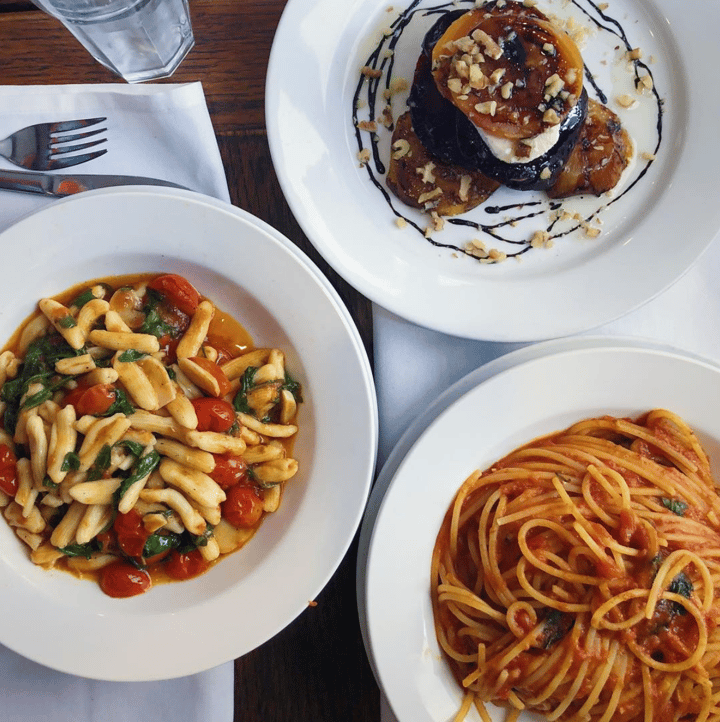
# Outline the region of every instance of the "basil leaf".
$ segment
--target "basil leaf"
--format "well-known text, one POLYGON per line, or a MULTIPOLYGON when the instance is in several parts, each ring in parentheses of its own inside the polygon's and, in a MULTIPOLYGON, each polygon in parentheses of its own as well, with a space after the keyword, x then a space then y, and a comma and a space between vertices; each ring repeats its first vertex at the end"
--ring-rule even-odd
POLYGON ((686 503, 680 500, 662 497, 661 500, 662 504, 668 509, 675 514, 679 516, 683 516, 688 507, 686 503))
POLYGON ((49 476, 46 476, 43 480, 42 484, 44 487, 51 488, 53 489, 58 487, 60 485, 57 483, 52 481, 49 476))

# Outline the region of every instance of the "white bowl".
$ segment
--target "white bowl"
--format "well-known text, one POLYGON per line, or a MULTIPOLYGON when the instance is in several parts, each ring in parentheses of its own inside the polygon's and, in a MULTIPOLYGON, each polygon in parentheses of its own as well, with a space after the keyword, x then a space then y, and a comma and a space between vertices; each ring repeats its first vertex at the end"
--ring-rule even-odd
POLYGON ((0 642, 28 658, 61 671, 92 678, 119 681, 167 679, 199 672, 240 656, 264 643, 297 617, 326 584, 344 556, 362 517, 373 474, 377 442, 377 412, 370 366, 357 330, 334 289, 302 252, 267 224, 232 206, 191 192, 145 188, 101 190, 62 200, 21 221, 0 235, 3 252, 3 282, 0 291, 0 336, 3 344, 34 309, 38 299, 98 277, 139 272, 176 272, 185 276, 206 296, 245 325, 257 345, 278 347, 286 351, 288 368, 303 385, 304 400, 299 413, 299 431, 295 449, 301 471, 288 485, 280 509, 268 517, 249 544, 194 580, 156 586, 149 593, 126 600, 106 597, 96 584, 32 565, 25 547, 3 521, 0 532, 0 642))

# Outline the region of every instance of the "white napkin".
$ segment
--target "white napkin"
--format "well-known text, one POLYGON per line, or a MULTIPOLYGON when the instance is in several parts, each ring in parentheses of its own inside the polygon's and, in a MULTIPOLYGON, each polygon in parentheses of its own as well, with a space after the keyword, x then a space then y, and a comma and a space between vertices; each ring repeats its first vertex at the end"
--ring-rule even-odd
MULTIPOLYGON (((374 363, 379 415, 379 448, 378 469, 380 469, 402 434, 417 416, 448 387, 474 369, 498 357, 528 344, 495 343, 465 340, 422 328, 406 322, 382 308, 374 306, 374 363)), ((646 339, 678 348, 695 355, 720 363, 720 234, 700 259, 682 278, 662 294, 639 309, 620 319, 588 332, 586 335, 625 336, 646 339)), ((397 722, 386 699, 381 697, 381 722, 397 722)))
MULTIPOLYGON (((23 86, 0 86, 0 139, 21 128, 41 122, 100 117, 108 118, 102 127, 107 127, 107 143, 96 148, 107 148, 107 153, 91 161, 71 168, 68 172, 95 174, 117 174, 152 177, 170 181, 229 202, 227 183, 201 84, 197 82, 186 84, 23 86)), ((0 191, 0 231, 28 213, 38 209, 53 200, 29 194, 0 191)), ((23 170, 1 157, 0 168, 23 170)))
MULTIPOLYGON (((220 200, 229 201, 227 182, 201 84, 183 84, 28 86, 0 86, 0 139, 24 126, 40 122, 107 116, 107 154, 75 168, 76 172, 139 175, 169 180, 220 200)), ((187 722, 232 722, 234 710, 234 667, 231 661, 207 672, 167 681, 142 683, 114 683, 89 680, 57 672, 30 661, 0 645, 0 687, 2 691, 0 718, 3 722, 26 722, 50 717, 55 722, 142 722, 157 718, 187 722)), ((54 200, 22 193, 0 191, 0 232, 25 215, 54 200)), ((0 158, 0 168, 16 167, 0 158)))

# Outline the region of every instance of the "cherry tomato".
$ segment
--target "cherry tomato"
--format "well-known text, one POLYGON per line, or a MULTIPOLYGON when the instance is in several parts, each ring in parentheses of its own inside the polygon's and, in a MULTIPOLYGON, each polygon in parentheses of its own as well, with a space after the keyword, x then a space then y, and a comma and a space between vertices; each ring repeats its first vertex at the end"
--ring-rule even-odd
POLYGON ((232 525, 237 528, 249 528, 255 526, 262 516, 263 510, 263 503, 254 486, 236 485, 226 490, 227 498, 222 504, 222 516, 232 525))
POLYGON ((247 464, 243 458, 238 456, 224 455, 214 455, 215 461, 215 466, 213 470, 209 475, 222 489, 227 489, 239 483, 247 480, 247 464))
POLYGON ((101 415, 107 412, 115 401, 115 387, 111 384, 97 384, 89 387, 79 386, 73 390, 64 398, 64 405, 73 405, 76 410, 77 416, 90 415, 101 415))
POLYGON ((143 525, 142 520, 142 516, 136 509, 132 509, 124 514, 120 513, 116 516, 113 527, 117 535, 117 541, 120 548, 127 555, 133 557, 142 557, 144 546, 150 534, 143 525))
POLYGON ((18 485, 16 470, 17 457, 11 448, 6 444, 0 444, 0 490, 13 497, 17 491, 18 485))
POLYGON ((176 274, 166 274, 153 279, 147 287, 156 291, 167 300, 169 304, 176 306, 179 310, 188 315, 193 315, 200 301, 200 295, 190 282, 181 276, 176 274))
POLYGON ((198 425, 197 430, 202 431, 208 431, 223 432, 227 431, 232 427, 236 420, 235 410, 230 403, 222 399, 211 397, 199 397, 192 400, 192 404, 195 410, 198 420, 198 425))
POLYGON ((194 362, 203 369, 208 372, 217 380, 219 388, 218 397, 223 397, 230 391, 232 387, 231 383, 219 366, 205 357, 192 357, 190 360, 194 362))
POLYGON ((103 592, 109 596, 119 598, 126 598, 144 593, 153 585, 150 576, 147 572, 138 569, 129 563, 120 561, 111 564, 103 568, 100 575, 100 586, 103 592))
POLYGON ((176 550, 173 551, 165 564, 165 571, 172 579, 179 580, 185 580, 199 575, 206 571, 209 567, 209 563, 205 560, 199 550, 196 549, 186 553, 181 553, 176 550))

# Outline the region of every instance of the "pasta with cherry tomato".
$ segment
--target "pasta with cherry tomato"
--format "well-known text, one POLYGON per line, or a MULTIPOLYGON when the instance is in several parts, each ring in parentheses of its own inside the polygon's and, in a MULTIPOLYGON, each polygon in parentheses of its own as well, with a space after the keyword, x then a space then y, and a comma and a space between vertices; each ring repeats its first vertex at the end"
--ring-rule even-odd
POLYGON ((96 580, 105 595, 128 598, 147 591, 156 583, 194 578, 249 541, 265 517, 279 508, 285 484, 297 474, 299 464, 292 454, 303 388, 286 370, 284 351, 274 348, 255 348, 246 330, 178 274, 146 274, 97 280, 38 302, 38 311, 21 326, 0 355, 0 507, 8 524, 28 547, 31 561, 40 566, 67 570, 96 580))

